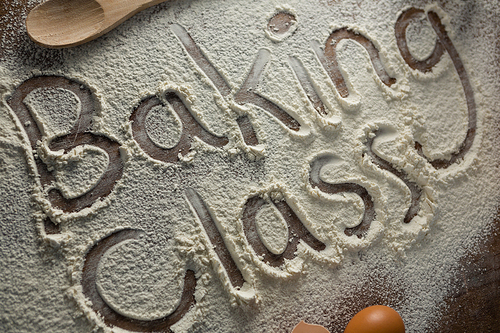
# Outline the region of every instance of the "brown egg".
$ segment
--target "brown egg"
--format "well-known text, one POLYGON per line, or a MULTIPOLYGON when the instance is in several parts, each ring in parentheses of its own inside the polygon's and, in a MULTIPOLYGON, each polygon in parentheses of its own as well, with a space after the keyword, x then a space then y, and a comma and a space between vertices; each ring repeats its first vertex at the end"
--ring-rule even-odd
POLYGON ((389 307, 380 305, 375 305, 364 309, 357 313, 350 321, 345 329, 344 333, 405 333, 405 327, 402 318, 396 311, 389 307))

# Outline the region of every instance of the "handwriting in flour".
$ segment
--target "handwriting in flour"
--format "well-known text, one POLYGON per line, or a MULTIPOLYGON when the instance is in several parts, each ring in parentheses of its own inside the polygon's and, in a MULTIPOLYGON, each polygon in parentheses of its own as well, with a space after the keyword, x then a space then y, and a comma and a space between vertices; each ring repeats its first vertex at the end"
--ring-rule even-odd
MULTIPOLYGON (((425 13, 422 9, 410 8, 402 13, 398 19, 395 28, 397 44, 401 54, 407 64, 412 68, 422 72, 429 72, 440 60, 446 50, 451 59, 460 79, 465 94, 468 112, 468 127, 465 139, 456 153, 453 153, 449 160, 436 160, 432 161, 428 159, 430 164, 437 169, 442 169, 447 167, 462 160, 470 149, 473 143, 476 131, 477 120, 476 111, 476 107, 473 89, 462 61, 437 13, 431 11, 427 13, 427 17, 433 28, 438 38, 434 49, 431 55, 427 58, 421 61, 417 60, 411 55, 406 42, 406 30, 411 21, 417 19, 425 13)), ((416 148, 420 154, 425 157, 422 150, 420 143, 416 142, 416 148)))
MULTIPOLYGON (((8 102, 22 124, 36 123, 33 116, 23 103, 24 98, 33 90, 41 88, 62 88, 70 90, 82 101, 82 113, 69 133, 49 139, 48 146, 51 151, 62 150, 66 153, 80 145, 94 145, 104 150, 109 155, 109 164, 104 174, 91 190, 76 198, 68 199, 53 185, 55 180, 52 172, 37 154, 37 142, 45 139, 37 126, 25 126, 24 130, 28 136, 42 187, 48 190, 48 200, 52 206, 68 213, 75 212, 92 205, 97 199, 106 197, 113 189, 115 182, 121 178, 123 165, 119 153, 119 143, 100 134, 92 133, 93 97, 89 89, 73 81, 59 77, 38 77, 26 81, 17 88, 8 102)), ((141 149, 154 160, 169 163, 178 163, 181 155, 188 153, 194 136, 213 147, 224 147, 228 142, 227 138, 212 134, 199 123, 176 92, 167 92, 161 99, 155 96, 146 97, 131 115, 133 137, 141 149), (146 124, 149 113, 156 108, 168 109, 176 114, 182 125, 182 129, 177 141, 171 148, 160 147, 150 138, 146 124)), ((277 269, 288 259, 294 259, 300 240, 316 251, 322 251, 326 246, 309 231, 286 201, 268 202, 260 196, 248 197, 243 209, 241 223, 248 244, 264 263, 277 269), (268 249, 256 230, 256 215, 266 205, 272 205, 282 216, 288 227, 289 243, 280 254, 273 253, 268 249)), ((83 294, 91 301, 93 310, 101 314, 106 324, 134 331, 169 331, 171 326, 183 317, 195 303, 194 291, 196 286, 194 271, 187 270, 184 280, 184 289, 180 305, 167 317, 152 321, 134 320, 118 314, 100 297, 95 285, 96 269, 102 255, 111 247, 125 240, 139 237, 141 230, 120 230, 96 242, 86 255, 82 275, 83 294)), ((426 160, 436 169, 446 168, 464 158, 472 146, 476 129, 476 109, 473 91, 463 64, 438 15, 431 11, 426 14, 438 37, 433 52, 427 59, 420 61, 415 59, 410 52, 406 43, 406 30, 411 21, 425 14, 423 10, 412 8, 403 12, 396 21, 395 28, 397 44, 402 57, 408 66, 421 72, 429 72, 436 66, 445 52, 450 56, 460 79, 466 98, 468 113, 468 128, 465 140, 449 160, 426 160)), ((342 98, 350 96, 347 85, 337 62, 336 45, 340 40, 349 39, 359 43, 368 52, 376 74, 385 85, 390 86, 397 82, 386 71, 375 44, 367 37, 342 27, 332 32, 326 41, 324 49, 314 48, 320 62, 342 98)), ((217 259, 221 264, 233 288, 239 289, 245 281, 237 260, 227 248, 223 235, 204 200, 194 188, 185 188, 184 193, 205 232, 217 259)), ((260 48, 245 80, 232 97, 237 104, 253 104, 265 110, 293 133, 301 129, 301 122, 276 103, 260 95, 256 89, 270 60, 271 52, 260 48)), ((318 156, 310 164, 309 184, 327 194, 352 193, 360 197, 364 206, 364 213, 359 225, 343 230, 346 235, 361 238, 367 233, 376 216, 373 199, 367 188, 355 183, 332 184, 320 179, 320 170, 331 161, 332 156, 318 156)), ((170 27, 188 54, 211 81, 223 98, 229 98, 232 90, 223 77, 204 55, 194 40, 182 26, 175 24, 170 27)), ((422 189, 407 173, 376 154, 372 149, 374 138, 379 134, 376 130, 367 140, 365 154, 378 168, 388 171, 403 181, 411 194, 411 203, 405 214, 403 223, 409 223, 419 212, 422 189)), ((305 67, 297 57, 289 57, 290 66, 313 106, 320 116, 328 116, 328 111, 312 79, 307 75, 305 67)), ((242 115, 236 120, 245 143, 251 147, 260 143, 254 128, 255 123, 249 115, 242 115)), ((275 21, 267 27, 278 34, 286 30, 286 25, 282 27, 275 21)), ((48 219, 45 224, 47 233, 58 232, 48 219)), ((416 141, 415 148, 420 155, 425 156, 421 145, 416 141)))
MULTIPOLYGON (((109 196, 115 184, 122 177, 123 164, 119 150, 120 144, 109 137, 92 132, 92 121, 96 101, 89 89, 79 83, 62 77, 52 76, 42 76, 30 79, 22 83, 14 92, 8 102, 27 134, 38 173, 41 185, 48 194, 48 200, 52 207, 59 209, 67 213, 77 212, 84 208, 89 207, 97 200, 109 196), (66 153, 79 146, 88 145, 99 147, 107 153, 109 160, 108 166, 99 180, 89 191, 75 198, 67 199, 55 185, 54 169, 46 164, 37 154, 38 143, 48 139, 47 146, 52 151, 62 150, 66 153), (68 133, 59 136, 47 138, 43 136, 39 125, 25 103, 26 95, 38 89, 43 89, 49 91, 53 89, 65 89, 71 91, 79 98, 81 105, 81 110, 78 118, 68 133)), ((56 227, 47 219, 45 223, 50 234, 56 232, 56 227)))
MULTIPOLYGON (((445 49, 450 54, 465 90, 469 112, 469 128, 466 139, 458 153, 454 154, 450 161, 428 161, 436 168, 446 167, 454 163, 467 152, 472 143, 475 131, 475 109, 472 91, 462 64, 437 14, 430 12, 429 19, 438 36, 435 49, 430 58, 420 62, 413 59, 404 41, 406 28, 409 22, 417 14, 422 14, 423 10, 411 9, 399 16, 396 25, 396 36, 401 54, 410 67, 423 71, 430 71, 438 62, 445 49)), ((316 54, 343 99, 349 96, 349 91, 338 65, 335 45, 340 41, 346 39, 354 40, 364 47, 369 55, 376 73, 384 85, 391 86, 397 81, 386 72, 378 50, 369 38, 346 28, 341 28, 332 32, 325 44, 325 49, 315 48, 316 54)), ((256 59, 246 79, 233 98, 238 104, 251 103, 259 106, 292 130, 297 130, 300 126, 299 121, 290 116, 286 116, 286 111, 271 101, 259 95, 255 89, 261 79, 265 65, 269 62, 270 52, 264 48, 258 51, 256 59)), ((371 223, 376 217, 373 200, 368 192, 363 186, 354 183, 330 184, 320 180, 319 173, 322 167, 329 162, 330 157, 319 157, 311 163, 310 184, 323 192, 333 194, 350 192, 360 196, 365 206, 365 211, 360 224, 356 227, 344 229, 347 236, 355 235, 360 238, 367 233, 371 223)), ((265 202, 260 197, 248 198, 243 215, 243 223, 246 237, 253 249, 266 262, 272 266, 279 266, 287 256, 293 257, 289 248, 281 255, 274 255, 266 248, 255 231, 254 221, 256 210, 265 202)), ((376 154, 372 149, 373 142, 378 133, 374 132, 375 136, 366 140, 366 154, 376 166, 393 174, 402 180, 409 190, 411 195, 410 205, 406 212, 403 222, 408 224, 418 214, 422 190, 418 184, 410 179, 406 172, 398 168, 376 154)), ((223 97, 227 97, 232 90, 221 75, 202 53, 191 36, 180 25, 172 25, 172 29, 188 53, 212 82, 223 97)), ((306 74, 302 63, 296 57, 290 57, 291 67, 314 107, 320 115, 327 115, 326 108, 315 88, 316 86, 306 74)), ((310 234, 302 239, 316 250, 322 250, 322 244, 310 234), (311 236, 312 240, 306 241, 311 236)), ((234 261, 226 259, 220 261, 230 263, 224 265, 228 271, 235 271, 234 261)), ((208 212, 201 213, 197 210, 200 220, 210 221, 208 212)), ((204 222, 205 229, 213 228, 214 222, 204 222)), ((293 218, 286 221, 293 230, 293 218)), ((247 144, 250 140, 242 130, 242 134, 247 144)), ((200 198, 191 188, 191 196, 200 198)), ((213 242, 220 243, 216 238, 208 236, 213 242)), ((227 257, 227 254, 219 254, 220 258, 227 257)), ((292 210, 290 214, 281 214, 285 216, 294 215, 292 210)), ((416 147, 421 152, 421 148, 417 142, 416 147)))
POLYGON ((165 149, 157 146, 151 139, 146 130, 146 118, 153 107, 165 107, 159 99, 155 97, 150 97, 146 99, 135 109, 130 118, 132 122, 132 129, 134 138, 141 148, 151 157, 160 161, 173 163, 179 161, 179 155, 184 155, 190 150, 192 138, 197 137, 208 144, 217 147, 222 147, 229 142, 227 138, 215 136, 203 128, 196 120, 189 111, 180 97, 175 92, 170 92, 165 95, 166 102, 176 113, 180 119, 182 124, 182 133, 176 145, 171 149, 165 149))
POLYGON ((245 205, 242 218, 243 226, 246 237, 256 254, 262 257, 262 260, 272 267, 280 267, 285 263, 285 259, 290 260, 296 257, 297 246, 301 240, 314 250, 321 251, 326 248, 325 244, 320 241, 311 234, 300 220, 292 208, 285 201, 267 202, 258 195, 248 199, 245 205), (270 204, 277 208, 277 209, 288 225, 288 229, 287 242, 286 246, 281 253, 274 253, 269 250, 259 235, 256 224, 256 216, 265 204, 270 204))
POLYGON ((139 238, 144 232, 131 229, 125 229, 116 232, 102 239, 93 246, 86 255, 82 273, 82 281, 83 293, 87 299, 91 301, 93 311, 100 313, 105 323, 110 326, 117 326, 135 332, 171 332, 170 327, 181 319, 191 308, 195 303, 194 293, 196 286, 196 282, 195 273, 191 270, 187 270, 184 279, 184 285, 180 303, 174 311, 165 317, 149 321, 133 319, 127 317, 117 312, 107 304, 98 292, 96 282, 98 265, 100 260, 107 250, 120 243, 126 240, 139 238))

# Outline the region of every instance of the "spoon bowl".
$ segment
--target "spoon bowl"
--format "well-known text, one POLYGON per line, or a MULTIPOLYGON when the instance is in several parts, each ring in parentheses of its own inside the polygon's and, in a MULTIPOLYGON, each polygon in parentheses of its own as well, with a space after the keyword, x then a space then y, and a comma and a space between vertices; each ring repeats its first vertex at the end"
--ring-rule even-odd
POLYGON ((42 46, 50 48, 61 48, 75 46, 88 42, 108 32, 136 13, 166 0, 49 0, 34 8, 28 15, 26 21, 27 32, 30 38, 36 43, 42 46))

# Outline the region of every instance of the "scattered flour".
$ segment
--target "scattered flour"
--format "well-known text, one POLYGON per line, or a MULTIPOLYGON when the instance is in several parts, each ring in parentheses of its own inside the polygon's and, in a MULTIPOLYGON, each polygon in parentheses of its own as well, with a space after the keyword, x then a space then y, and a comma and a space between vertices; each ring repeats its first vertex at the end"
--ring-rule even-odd
POLYGON ((434 49, 435 44, 437 37, 435 32, 431 25, 424 14, 422 14, 420 20, 411 22, 408 27, 406 33, 406 37, 409 49, 411 53, 417 60, 422 61, 429 57, 432 53, 434 49))
POLYGON ((287 224, 280 212, 271 204, 267 204, 259 210, 256 216, 256 225, 258 234, 262 240, 263 244, 274 254, 282 254, 286 247, 288 242, 288 232, 289 232, 287 224))
POLYGON ((55 171, 54 173, 57 187, 67 199, 71 199, 76 198, 84 194, 93 189, 101 178, 109 163, 109 158, 105 151, 94 146, 86 145, 76 147, 56 160, 54 167, 55 171))
MULTIPOLYGON (((55 135, 67 133, 73 127, 81 112, 81 106, 79 98, 72 92, 68 90, 59 88, 51 88, 47 89, 39 88, 30 92, 23 101, 34 116, 37 123, 32 125, 41 127, 41 132, 46 136, 51 137, 55 135)), ((31 124, 23 124, 26 126, 31 126, 31 124)))
MULTIPOLYGON (((186 268, 196 273, 195 305, 171 328, 175 332, 286 332, 303 319, 339 333, 343 328, 329 326, 335 317, 353 315, 350 305, 363 295, 377 295, 401 313, 409 332, 431 332, 462 258, 477 239, 485 235, 495 213, 500 191, 497 173, 498 160, 499 86, 495 45, 500 5, 484 0, 477 6, 460 1, 448 1, 445 7, 425 6, 428 1, 415 1, 410 5, 438 13, 468 73, 477 106, 477 128, 474 141, 464 160, 442 169, 432 167, 433 160, 450 159, 464 142, 469 124, 466 94, 452 60, 447 51, 429 74, 410 69, 403 59, 396 44, 394 26, 401 12, 410 7, 396 0, 372 1, 179 1, 159 5, 138 14, 98 40, 67 50, 45 50, 23 40, 20 47, 30 52, 17 52, 9 45, 4 46, 0 75, 0 322, 4 332, 122 332, 127 330, 109 327, 93 309, 82 288, 82 271, 87 253, 96 242, 125 227, 145 231, 145 238, 120 242, 105 253, 96 270, 96 284, 100 297, 118 314, 147 322, 170 314, 180 302, 186 268), (91 88, 97 99, 92 131, 119 141, 124 165, 123 176, 100 204, 69 214, 48 205, 24 127, 6 103, 18 85, 35 75, 62 75, 91 88), (174 89, 197 121, 211 133, 229 140, 220 148, 194 137, 190 151, 180 153, 179 163, 166 163, 150 157, 135 140, 129 117, 143 98, 155 95, 162 100, 174 89), (294 258, 277 267, 268 266, 251 247, 243 231, 242 216, 246 201, 257 194, 268 200, 284 200, 325 249, 318 252, 301 240, 294 258), (387 74, 396 80, 390 87, 382 82, 365 46, 346 38, 335 45, 340 71, 345 80, 348 96, 342 97, 319 59, 331 31, 345 27, 363 35, 375 45, 387 74), (292 115, 301 126, 300 132, 291 130, 267 109, 251 103, 238 103, 238 93, 255 62, 267 59, 258 55, 270 55, 254 91, 292 115), (359 225, 367 209, 361 196, 350 190, 332 194, 312 185, 311 180, 328 184, 354 184, 365 189, 372 199, 375 217, 363 238, 344 232, 359 225), (233 260, 246 283, 236 288, 202 224, 213 220, 233 260), (403 222, 413 194, 401 177, 378 166, 366 149, 371 139, 373 152, 421 189, 420 208, 409 224, 403 222), (227 92, 192 58, 178 27, 184 28, 228 87, 227 92), (277 10, 297 16, 289 32, 274 39, 265 28, 277 10), (251 122, 260 145, 247 147, 236 121, 245 114, 251 122), (326 115, 321 115, 313 106, 299 77, 308 77, 325 107, 326 115), (45 216, 58 216, 60 234, 46 234, 43 227, 45 216), (329 160, 316 176, 311 174, 311 165, 322 156, 329 160), (203 199, 203 205, 189 197, 193 190, 203 199), (422 145, 422 155, 415 148, 416 140, 422 145), (302 64, 301 76, 293 69, 302 64)), ((54 167, 57 186, 68 200, 91 191, 110 163, 104 150, 85 145, 59 156, 54 167)), ((66 89, 36 89, 23 100, 43 130, 41 146, 70 129, 82 110, 78 97, 66 89)), ((146 120, 146 135, 159 148, 174 147, 185 128, 170 106, 153 108, 146 120)), ((274 254, 282 253, 289 239, 284 217, 270 204, 258 212, 255 222, 263 244, 274 254)), ((407 28, 408 49, 417 60, 425 59, 433 50, 437 35, 424 17, 407 28)))
POLYGON ((150 139, 159 147, 167 149, 171 149, 177 145, 182 134, 182 124, 177 114, 171 108, 167 108, 160 106, 154 106, 149 112, 146 119, 146 124, 145 126, 146 132, 150 139))
POLYGON ((97 274, 97 287, 100 294, 107 303, 120 314, 137 320, 152 320, 161 318, 172 312, 179 304, 182 290, 183 272, 167 268, 171 266, 175 267, 180 264, 175 262, 175 254, 165 252, 154 247, 150 247, 135 240, 129 240, 116 245, 106 253, 100 262, 97 274))

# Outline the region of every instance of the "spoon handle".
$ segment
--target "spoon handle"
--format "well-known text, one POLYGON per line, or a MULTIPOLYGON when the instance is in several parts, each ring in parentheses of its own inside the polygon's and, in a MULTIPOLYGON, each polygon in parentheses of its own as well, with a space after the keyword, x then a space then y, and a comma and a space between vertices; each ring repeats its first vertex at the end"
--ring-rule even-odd
POLYGON ((80 45, 97 38, 108 32, 135 14, 154 5, 168 0, 48 0, 35 7, 29 14, 26 19, 26 26, 29 37, 36 43, 44 47, 53 48, 62 48, 80 45))

